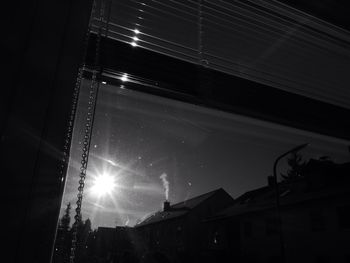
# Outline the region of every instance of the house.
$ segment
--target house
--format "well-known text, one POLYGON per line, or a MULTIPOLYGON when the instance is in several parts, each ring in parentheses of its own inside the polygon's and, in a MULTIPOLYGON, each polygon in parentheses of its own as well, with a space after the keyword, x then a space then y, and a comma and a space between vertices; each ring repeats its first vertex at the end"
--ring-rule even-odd
POLYGON ((118 226, 114 228, 108 227, 98 227, 95 236, 95 240, 94 244, 95 248, 95 253, 94 257, 97 258, 97 262, 101 263, 120 262, 137 262, 137 239, 134 234, 133 228, 124 226, 118 226))
POLYGON ((207 231, 207 250, 213 262, 221 262, 216 255, 224 255, 238 262, 281 262, 281 255, 285 258, 285 262, 349 262, 350 256, 350 172, 350 163, 337 164, 327 160, 316 160, 310 159, 299 178, 283 181, 278 184, 278 189, 280 205, 278 214, 276 207, 276 187, 272 184, 247 192, 235 200, 234 204, 206 220, 204 224, 207 231))
POLYGON ((211 216, 217 213, 223 209, 233 204, 233 198, 221 188, 216 190, 187 200, 176 204, 171 205, 168 201, 164 202, 163 210, 156 212, 135 226, 135 230, 145 245, 143 257, 152 257, 161 262, 202 262, 203 233, 205 233, 202 222, 206 218, 211 216))

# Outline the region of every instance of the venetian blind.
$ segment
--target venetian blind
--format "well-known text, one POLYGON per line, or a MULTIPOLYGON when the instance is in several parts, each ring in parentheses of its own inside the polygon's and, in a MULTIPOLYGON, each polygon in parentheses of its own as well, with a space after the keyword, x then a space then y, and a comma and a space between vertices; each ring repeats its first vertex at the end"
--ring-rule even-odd
MULTIPOLYGON (((110 13, 109 20, 109 37, 122 42, 128 43, 136 48, 144 48, 247 79, 337 105, 350 108, 350 91, 348 87, 350 83, 350 33, 347 31, 273 0, 224 0, 177 0, 102 0, 110 13)), ((93 24, 96 30, 98 21, 94 20, 93 24)))

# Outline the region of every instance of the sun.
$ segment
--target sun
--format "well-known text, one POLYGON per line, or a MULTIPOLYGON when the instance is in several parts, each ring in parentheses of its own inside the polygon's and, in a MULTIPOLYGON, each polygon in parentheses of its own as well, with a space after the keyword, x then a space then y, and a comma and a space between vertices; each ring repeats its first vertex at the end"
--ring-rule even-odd
POLYGON ((114 177, 109 174, 105 173, 103 174, 98 176, 94 178, 93 185, 92 184, 91 192, 95 195, 99 197, 112 194, 116 187, 116 185, 114 177))

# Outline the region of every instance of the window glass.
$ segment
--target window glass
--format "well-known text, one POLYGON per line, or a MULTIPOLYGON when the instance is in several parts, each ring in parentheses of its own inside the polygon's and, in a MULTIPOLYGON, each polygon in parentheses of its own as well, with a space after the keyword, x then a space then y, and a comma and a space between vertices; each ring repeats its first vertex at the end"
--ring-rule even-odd
MULTIPOLYGON (((299 260, 298 256, 292 251, 303 250, 310 237, 310 219, 307 214, 315 205, 323 203, 333 211, 348 190, 349 155, 346 141, 237 115, 147 94, 133 90, 128 78, 119 84, 100 83, 94 119, 82 208, 82 221, 78 228, 78 240, 76 252, 76 262, 159 262, 191 262, 195 259, 205 260, 238 256, 245 262, 258 259, 265 262, 275 256, 283 255, 299 260), (271 178, 274 164, 279 156, 304 143, 309 145, 280 159, 277 164, 277 186, 271 178), (281 232, 278 223, 278 215, 283 223, 281 232), (283 253, 279 242, 285 242, 283 253), (244 239, 241 234, 255 238, 244 239), (254 236, 251 222, 254 217, 254 236), (284 237, 279 239, 269 236, 284 237)), ((62 206, 53 262, 65 262, 70 254, 72 229, 84 138, 84 131, 91 80, 83 79, 74 131, 70 162, 62 206)), ((339 225, 347 227, 347 209, 338 207, 339 225)), ((320 242, 328 242, 328 237, 320 236, 320 242)), ((320 250, 319 243, 315 241, 314 250, 320 250)), ((313 224, 320 224, 313 216, 313 224)), ((309 252, 310 259, 314 252, 311 248, 309 252)), ((345 257, 345 251, 340 251, 341 256, 345 257)))

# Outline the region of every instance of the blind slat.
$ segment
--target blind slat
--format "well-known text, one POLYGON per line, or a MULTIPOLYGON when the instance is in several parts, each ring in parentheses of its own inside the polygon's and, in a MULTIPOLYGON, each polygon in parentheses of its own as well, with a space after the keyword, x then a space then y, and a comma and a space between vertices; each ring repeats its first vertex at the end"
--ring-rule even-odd
MULTIPOLYGON (((350 33, 346 31, 273 0, 245 1, 239 1, 189 0, 185 1, 165 0, 113 0, 110 21, 110 37, 133 45, 137 48, 145 48, 150 50, 198 64, 205 60, 210 68, 270 85, 277 88, 344 107, 350 108, 350 77, 348 73, 350 66, 350 33)), ((98 18, 99 12, 95 11, 94 15, 98 18)), ((97 22, 93 21, 96 28, 97 22)), ((97 4, 96 9, 101 5, 97 4)))

